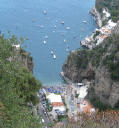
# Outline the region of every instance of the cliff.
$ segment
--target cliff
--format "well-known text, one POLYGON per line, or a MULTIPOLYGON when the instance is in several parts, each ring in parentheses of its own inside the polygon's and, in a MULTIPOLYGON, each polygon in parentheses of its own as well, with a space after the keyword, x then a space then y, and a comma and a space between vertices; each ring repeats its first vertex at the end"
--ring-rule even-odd
POLYGON ((33 68, 34 66, 33 59, 30 55, 30 53, 23 50, 20 50, 20 57, 19 58, 22 63, 22 65, 28 68, 30 72, 34 73, 33 72, 33 68))
POLYGON ((117 24, 112 33, 109 37, 104 40, 102 44, 91 50, 78 49, 78 50, 71 52, 62 68, 63 70, 64 76, 73 81, 74 82, 80 82, 84 79, 87 79, 92 82, 92 84, 89 90, 88 98, 90 99, 93 97, 97 97, 99 98, 101 102, 111 105, 113 108, 119 99, 119 66, 118 68, 119 62, 119 24, 117 24))
POLYGON ((100 14, 97 10, 95 6, 89 13, 93 15, 99 28, 103 27, 102 26, 102 19, 100 14))

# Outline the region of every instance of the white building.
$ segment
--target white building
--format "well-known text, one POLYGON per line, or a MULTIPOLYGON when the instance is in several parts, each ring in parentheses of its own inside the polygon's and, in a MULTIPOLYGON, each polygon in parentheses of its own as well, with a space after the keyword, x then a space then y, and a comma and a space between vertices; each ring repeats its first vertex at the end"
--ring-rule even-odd
POLYGON ((61 95, 57 95, 53 93, 50 93, 49 96, 48 94, 46 98, 49 100, 50 103, 57 102, 62 102, 62 100, 61 95))
POLYGON ((59 111, 57 112, 65 113, 66 111, 66 109, 62 100, 61 95, 57 95, 53 93, 50 93, 50 94, 46 96, 46 97, 51 104, 52 106, 54 111, 59 111))

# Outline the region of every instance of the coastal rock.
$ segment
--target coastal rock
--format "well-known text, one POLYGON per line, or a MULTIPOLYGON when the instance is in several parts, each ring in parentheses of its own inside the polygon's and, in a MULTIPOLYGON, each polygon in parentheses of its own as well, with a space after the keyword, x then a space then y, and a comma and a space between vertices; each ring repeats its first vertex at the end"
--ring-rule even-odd
POLYGON ((93 15, 99 28, 103 27, 102 26, 102 22, 100 14, 95 7, 89 12, 89 13, 93 15))
POLYGON ((33 59, 30 55, 30 53, 22 50, 21 53, 21 55, 19 59, 20 59, 21 62, 22 60, 22 65, 28 68, 29 71, 33 73, 33 68, 34 66, 33 59))
POLYGON ((16 60, 21 63, 21 66, 26 67, 29 71, 33 73, 33 66, 34 68, 33 58, 29 55, 31 54, 20 47, 18 50, 16 47, 14 48, 15 56, 14 57, 10 57, 9 60, 9 61, 16 60))

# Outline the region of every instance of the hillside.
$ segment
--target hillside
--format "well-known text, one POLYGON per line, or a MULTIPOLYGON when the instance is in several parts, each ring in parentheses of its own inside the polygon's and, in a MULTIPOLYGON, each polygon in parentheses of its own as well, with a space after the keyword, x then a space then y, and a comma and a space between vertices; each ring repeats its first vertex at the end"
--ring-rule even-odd
POLYGON ((33 67, 32 58, 30 57, 28 53, 23 50, 17 51, 16 48, 13 47, 13 44, 17 44, 22 43, 14 36, 10 36, 9 38, 5 38, 4 35, 1 35, 0 38, 0 128, 32 128, 30 127, 37 128, 42 127, 39 120, 36 120, 36 116, 35 118, 31 113, 31 108, 28 108, 27 104, 32 102, 34 105, 36 104, 38 100, 36 96, 36 92, 41 88, 41 85, 39 81, 35 79, 31 72, 33 67))
MULTIPOLYGON (((80 82, 84 79, 88 79, 89 81, 93 81, 93 83, 90 89, 89 88, 89 93, 88 98, 93 100, 90 101, 94 101, 94 99, 93 98, 97 97, 100 101, 113 107, 117 104, 119 103, 119 59, 119 23, 115 28, 110 37, 106 38, 101 45, 98 46, 92 50, 87 50, 81 49, 74 51, 76 52, 71 52, 63 66, 63 70, 65 77, 66 77, 74 82, 80 82)), ((118 108, 119 110, 119 105, 118 108)))
POLYGON ((117 22, 119 19, 119 0, 96 0, 96 6, 95 4, 97 11, 98 9, 98 13, 99 11, 102 16, 102 12, 103 10, 101 9, 106 8, 108 9, 110 14, 111 14, 111 19, 115 22, 117 22))

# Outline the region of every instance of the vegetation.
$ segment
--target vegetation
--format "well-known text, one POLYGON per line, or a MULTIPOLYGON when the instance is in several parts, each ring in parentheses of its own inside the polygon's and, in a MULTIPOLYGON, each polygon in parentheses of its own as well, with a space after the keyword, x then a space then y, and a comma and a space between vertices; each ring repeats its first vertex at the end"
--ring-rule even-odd
POLYGON ((119 40, 119 34, 114 34, 112 35, 108 38, 105 40, 104 40, 103 44, 102 44, 98 46, 92 50, 91 51, 85 50, 80 50, 76 53, 78 53, 77 58, 78 58, 77 63, 77 67, 79 68, 83 68, 85 69, 90 62, 93 66, 98 67, 101 65, 106 67, 109 71, 111 75, 110 75, 112 79, 112 80, 119 81, 119 42, 118 44, 119 40), (112 47, 114 48, 109 48, 112 47))
POLYGON ((52 108, 47 98, 46 100, 46 105, 48 109, 48 111, 52 111, 52 108))
POLYGON ((77 55, 78 54, 76 59, 77 61, 77 68, 81 68, 85 69, 87 66, 88 62, 87 53, 89 51, 85 50, 82 50, 78 51, 77 55))
POLYGON ((20 53, 15 50, 12 45, 15 44, 22 43, 14 36, 9 36, 9 38, 5 38, 4 35, 1 35, 0 38, 0 127, 3 128, 38 128, 43 126, 41 125, 39 120, 31 114, 31 109, 26 105, 29 103, 33 103, 34 105, 36 104, 38 100, 36 96, 36 92, 38 91, 41 86, 40 82, 37 80, 35 78, 32 74, 27 68, 22 66, 22 62, 20 62, 19 57, 20 57, 20 53))
POLYGON ((58 121, 62 121, 67 119, 67 115, 58 115, 58 121))
POLYGON ((95 39, 100 33, 100 31, 95 31, 97 32, 93 35, 93 39, 95 39))
POLYGON ((111 14, 111 19, 115 22, 117 22, 119 19, 119 0, 96 0, 96 7, 99 12, 102 13, 102 9, 106 7, 107 9, 108 7, 108 9, 111 14))
POLYGON ((114 109, 115 109, 119 110, 119 101, 115 104, 114 109))
POLYGON ((96 109, 97 107, 99 111, 103 111, 109 109, 107 110, 112 109, 111 106, 108 105, 101 102, 99 98, 95 96, 96 97, 91 98, 90 101, 92 105, 93 103, 93 105, 96 109))
POLYGON ((118 128, 119 126, 118 119, 119 121, 119 111, 104 111, 102 112, 97 112, 96 114, 89 116, 87 114, 83 114, 79 115, 79 118, 77 122, 76 123, 73 119, 69 120, 65 123, 59 126, 58 124, 55 128, 118 128))

